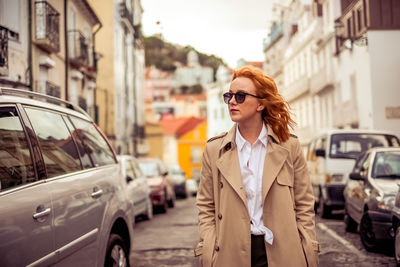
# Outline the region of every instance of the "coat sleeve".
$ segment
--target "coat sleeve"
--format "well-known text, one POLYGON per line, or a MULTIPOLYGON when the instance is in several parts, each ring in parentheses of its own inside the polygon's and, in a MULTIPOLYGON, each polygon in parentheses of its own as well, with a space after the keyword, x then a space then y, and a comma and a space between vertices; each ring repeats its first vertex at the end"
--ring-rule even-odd
POLYGON ((318 260, 319 245, 316 239, 315 224, 314 199, 313 193, 308 171, 306 162, 299 142, 296 137, 294 142, 293 153, 294 181, 294 199, 296 211, 296 218, 299 231, 308 266, 317 266, 318 260))
POLYGON ((196 204, 199 211, 198 215, 199 223, 199 243, 195 251, 195 256, 200 256, 200 262, 202 266, 211 266, 212 257, 213 253, 216 236, 215 213, 215 207, 212 170, 209 154, 209 146, 207 144, 203 153, 202 162, 201 177, 196 199, 196 204))

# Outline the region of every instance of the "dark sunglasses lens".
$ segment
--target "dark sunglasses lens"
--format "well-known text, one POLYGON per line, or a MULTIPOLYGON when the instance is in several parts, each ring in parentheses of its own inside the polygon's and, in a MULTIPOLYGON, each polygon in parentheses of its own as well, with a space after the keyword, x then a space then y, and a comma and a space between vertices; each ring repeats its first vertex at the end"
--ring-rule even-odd
POLYGON ((246 97, 246 94, 242 92, 239 92, 235 94, 235 98, 237 103, 240 104, 244 102, 246 97))
POLYGON ((224 102, 227 104, 229 104, 229 102, 231 99, 233 95, 234 94, 229 93, 225 93, 223 94, 224 102))

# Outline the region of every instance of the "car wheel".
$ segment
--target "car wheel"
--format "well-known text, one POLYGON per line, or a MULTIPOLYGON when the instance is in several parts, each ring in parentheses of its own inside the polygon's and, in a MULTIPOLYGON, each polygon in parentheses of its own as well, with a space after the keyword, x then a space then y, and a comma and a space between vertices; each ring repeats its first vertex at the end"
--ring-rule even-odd
POLYGON ((361 220, 360 225, 360 235, 362 243, 364 246, 366 250, 371 252, 376 251, 377 247, 377 241, 375 237, 375 235, 373 231, 372 224, 371 220, 367 213, 364 213, 361 220))
POLYGON ((322 197, 320 197, 319 201, 318 210, 318 214, 323 218, 329 218, 331 215, 331 208, 325 204, 325 203, 322 197))
POLYGON ((115 234, 111 234, 107 245, 107 251, 105 261, 105 267, 116 267, 114 266, 123 267, 129 267, 129 256, 127 247, 124 241, 119 235, 115 234))
POLYGON ((395 250, 395 258, 397 266, 400 266, 400 228, 399 224, 396 228, 395 235, 395 246, 394 244, 395 250))
POLYGON ((168 207, 173 208, 175 205, 175 196, 174 195, 172 196, 171 197, 168 201, 168 207))
POLYGON ((151 220, 153 217, 153 207, 151 199, 148 199, 147 204, 146 214, 144 216, 146 220, 151 220))
POLYGON ((346 226, 345 230, 348 232, 353 232, 353 233, 357 231, 357 226, 358 226, 357 222, 352 219, 348 213, 346 209, 345 210, 344 221, 346 226))

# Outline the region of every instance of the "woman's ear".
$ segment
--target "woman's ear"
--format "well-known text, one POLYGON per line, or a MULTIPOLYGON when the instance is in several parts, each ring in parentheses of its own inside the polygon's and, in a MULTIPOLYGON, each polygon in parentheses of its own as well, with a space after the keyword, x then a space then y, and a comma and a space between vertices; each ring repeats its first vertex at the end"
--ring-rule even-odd
POLYGON ((261 104, 258 104, 257 111, 263 111, 265 108, 265 106, 261 104))

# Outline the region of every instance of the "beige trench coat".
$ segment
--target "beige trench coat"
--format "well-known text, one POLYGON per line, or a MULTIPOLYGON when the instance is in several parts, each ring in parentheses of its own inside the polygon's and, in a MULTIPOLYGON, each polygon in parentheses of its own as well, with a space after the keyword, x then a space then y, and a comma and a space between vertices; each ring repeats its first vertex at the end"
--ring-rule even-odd
MULTIPOLYGON (((201 178, 197 196, 197 206, 199 210, 199 227, 200 241, 195 251, 195 255, 199 257, 201 265, 205 267, 232 267, 236 266, 243 267, 251 266, 251 243, 250 222, 240 169, 237 150, 235 143, 235 126, 227 133, 213 138, 208 141, 203 154, 201 178)), ((299 143, 296 137, 291 137, 287 142, 280 142, 268 125, 268 142, 263 174, 263 217, 264 225, 273 231, 274 236, 273 245, 266 244, 266 249, 269 267, 282 266, 298 267, 309 266, 317 266, 318 260, 319 245, 316 239, 315 228, 314 199, 305 160, 299 143)))

